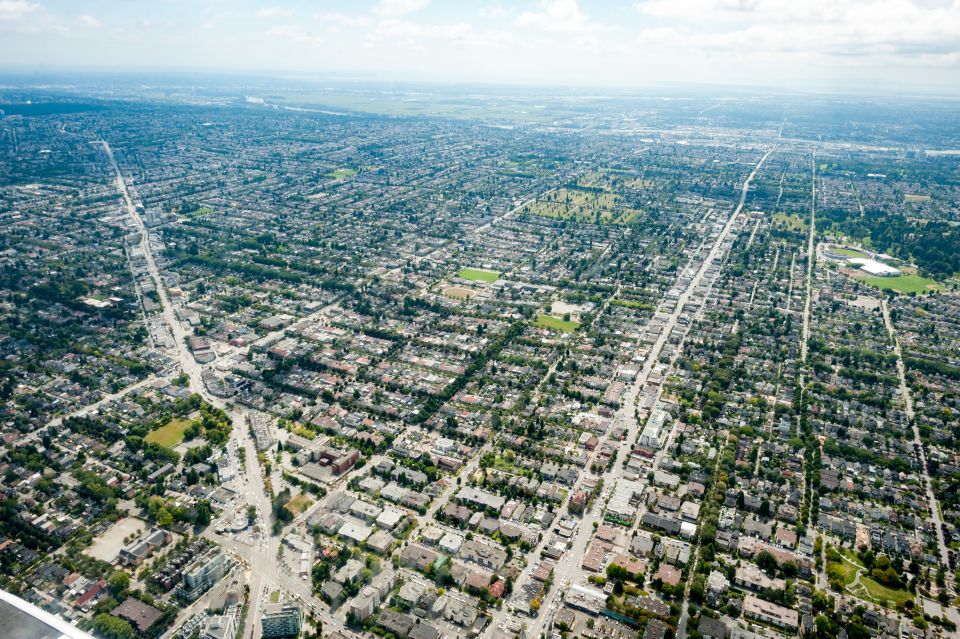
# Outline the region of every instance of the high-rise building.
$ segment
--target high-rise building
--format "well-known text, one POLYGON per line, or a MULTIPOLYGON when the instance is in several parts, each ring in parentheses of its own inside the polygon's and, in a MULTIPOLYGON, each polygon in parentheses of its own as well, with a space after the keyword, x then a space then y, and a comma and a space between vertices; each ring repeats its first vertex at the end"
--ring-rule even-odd
POLYGON ((266 604, 261 618, 262 632, 263 639, 271 639, 285 637, 296 637, 300 632, 302 617, 300 606, 289 603, 266 604))
POLYGON ((229 568, 229 562, 226 556, 221 550, 214 548, 196 558, 184 571, 182 580, 178 587, 178 595, 191 602, 211 587, 224 576, 229 568))

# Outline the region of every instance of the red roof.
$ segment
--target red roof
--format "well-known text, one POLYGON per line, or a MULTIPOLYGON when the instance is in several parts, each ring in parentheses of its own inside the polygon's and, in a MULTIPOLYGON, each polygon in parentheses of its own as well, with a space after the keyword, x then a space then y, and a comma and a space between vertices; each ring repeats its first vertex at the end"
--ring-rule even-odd
POLYGON ((77 598, 76 603, 79 606, 84 606, 97 596, 106 585, 106 580, 100 579, 86 590, 81 596, 77 598))

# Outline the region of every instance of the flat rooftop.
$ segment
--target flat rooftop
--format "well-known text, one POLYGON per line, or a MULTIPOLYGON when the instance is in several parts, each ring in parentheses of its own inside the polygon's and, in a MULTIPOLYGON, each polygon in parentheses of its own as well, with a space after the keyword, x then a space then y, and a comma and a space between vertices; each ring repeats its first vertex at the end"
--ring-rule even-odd
POLYGON ((0 628, 3 628, 3 635, 5 639, 94 639, 91 635, 74 627, 67 622, 7 592, 0 590, 0 628))

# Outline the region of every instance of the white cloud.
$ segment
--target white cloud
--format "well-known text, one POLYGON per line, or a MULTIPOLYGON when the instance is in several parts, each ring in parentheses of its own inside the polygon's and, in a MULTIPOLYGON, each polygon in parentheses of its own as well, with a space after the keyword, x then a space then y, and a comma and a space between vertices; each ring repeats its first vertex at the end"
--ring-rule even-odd
POLYGON ((385 18, 394 18, 410 14, 424 9, 430 4, 430 0, 381 0, 374 9, 374 13, 385 18))
POLYGON ((577 0, 540 0, 540 10, 535 12, 523 12, 516 20, 516 25, 523 27, 531 27, 553 32, 573 33, 586 31, 591 25, 579 9, 577 0))
POLYGON ((367 38, 367 46, 400 46, 407 49, 427 50, 434 43, 444 42, 460 46, 481 49, 488 55, 513 39, 512 34, 503 31, 487 30, 477 30, 468 22, 426 24, 400 19, 392 19, 379 21, 367 38))
POLYGON ((923 7, 910 0, 805 0, 801 2, 786 0, 643 0, 636 5, 643 14, 670 21, 671 27, 642 30, 639 38, 684 47, 754 51, 789 52, 841 56, 899 55, 910 56, 948 54, 960 51, 960 0, 954 0, 951 6, 923 7))
POLYGON ((41 8, 40 5, 28 2, 25 0, 0 0, 0 22, 12 22, 21 18, 26 15, 34 12, 41 8))
POLYGON ((287 24, 271 28, 266 33, 267 36, 273 37, 300 44, 311 45, 321 44, 324 40, 308 32, 300 26, 287 24))
POLYGON ((98 28, 102 26, 102 22, 98 19, 92 16, 88 15, 82 15, 78 17, 78 21, 85 26, 92 28, 98 28))
POLYGON ((318 21, 327 25, 329 30, 336 30, 340 28, 356 28, 367 27, 372 24, 371 18, 367 16, 354 16, 338 12, 317 12, 313 17, 318 21))
POLYGON ((478 13, 481 18, 501 18, 509 15, 514 11, 504 8, 500 2, 498 0, 492 4, 481 8, 478 13))
POLYGON ((264 7, 258 10, 257 15, 258 18, 267 19, 273 18, 288 17, 292 16, 295 11, 291 8, 275 6, 271 6, 267 7, 264 7))

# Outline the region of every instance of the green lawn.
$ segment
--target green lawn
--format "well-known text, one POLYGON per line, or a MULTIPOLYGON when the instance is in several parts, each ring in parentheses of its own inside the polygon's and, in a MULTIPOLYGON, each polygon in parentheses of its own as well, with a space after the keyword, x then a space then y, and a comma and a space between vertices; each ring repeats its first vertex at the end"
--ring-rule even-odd
POLYGON ((845 572, 844 585, 849 592, 865 600, 894 607, 904 602, 914 600, 913 595, 906 589, 893 589, 883 585, 867 575, 868 571, 859 567, 859 560, 854 552, 849 549, 840 549, 844 559, 840 564, 845 572), (861 573, 858 584, 853 585, 858 572, 861 573))
POLYGON ((335 179, 344 179, 353 176, 357 174, 357 170, 352 168, 339 168, 334 170, 326 175, 335 179))
POLYGON ((831 252, 853 258, 865 258, 870 257, 865 253, 857 250, 845 248, 837 247, 832 247, 830 250, 831 252))
POLYGON ((534 322, 536 326, 566 332, 573 332, 580 326, 579 322, 573 321, 567 321, 545 314, 539 314, 534 322))
POLYGON ((863 281, 869 285, 884 290, 892 290, 902 293, 917 293, 940 289, 940 285, 936 281, 916 275, 903 275, 894 277, 866 277, 863 281))
POLYGON ((914 600, 913 596, 908 590, 902 589, 892 589, 882 585, 869 577, 861 576, 860 581, 864 588, 869 598, 873 599, 876 603, 886 602, 888 606, 894 607, 901 603, 914 600))
POLYGON ((500 276, 500 272, 487 270, 471 268, 464 268, 458 273, 458 277, 462 279, 474 281, 480 281, 490 283, 497 281, 500 276))
POLYGON ((155 443, 168 448, 175 446, 183 440, 184 432, 193 424, 191 420, 181 418, 172 420, 165 425, 147 434, 145 441, 149 443, 155 443))
POLYGON ((197 209, 186 214, 189 218, 196 218, 215 213, 215 212, 212 208, 204 206, 197 209))

